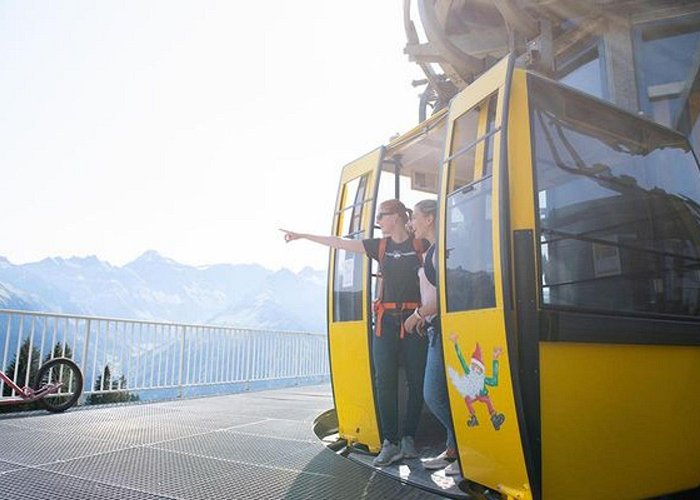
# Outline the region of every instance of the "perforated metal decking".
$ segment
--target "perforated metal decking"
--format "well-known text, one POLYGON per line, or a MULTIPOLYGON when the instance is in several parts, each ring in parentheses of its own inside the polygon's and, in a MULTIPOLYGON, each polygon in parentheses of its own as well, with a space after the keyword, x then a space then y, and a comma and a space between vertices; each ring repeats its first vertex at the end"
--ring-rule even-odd
POLYGON ((277 498, 302 499, 439 498, 424 491, 414 488, 340 456, 325 448, 311 430, 311 422, 323 411, 333 406, 329 386, 313 386, 179 401, 77 409, 58 415, 39 413, 0 416, 0 499, 260 499, 277 498))

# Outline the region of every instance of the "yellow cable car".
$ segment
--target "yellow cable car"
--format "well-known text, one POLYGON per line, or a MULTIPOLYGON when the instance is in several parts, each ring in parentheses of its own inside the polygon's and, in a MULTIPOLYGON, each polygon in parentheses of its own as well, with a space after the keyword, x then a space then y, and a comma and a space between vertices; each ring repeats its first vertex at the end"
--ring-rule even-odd
MULTIPOLYGON (((439 199, 438 286, 448 392, 463 476, 511 498, 642 498, 695 488, 700 485, 700 266, 700 168, 685 138, 673 131, 524 70, 506 57, 457 95, 446 108, 401 137, 343 167, 333 226, 334 235, 358 239, 372 237, 375 206, 390 195, 380 195, 380 176, 394 177, 393 187, 431 193, 439 199)), ((331 249, 328 296, 328 310, 331 371, 340 437, 376 452, 381 446, 373 392, 370 346, 373 267, 366 256, 331 249)))

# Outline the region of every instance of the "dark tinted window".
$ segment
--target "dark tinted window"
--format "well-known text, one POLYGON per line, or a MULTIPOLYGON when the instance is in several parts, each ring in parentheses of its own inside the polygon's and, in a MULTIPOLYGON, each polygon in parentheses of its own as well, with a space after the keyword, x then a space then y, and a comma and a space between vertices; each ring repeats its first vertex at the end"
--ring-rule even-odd
POLYGON ((495 307, 495 295, 493 261, 491 204, 492 178, 488 177, 478 182, 452 193, 448 198, 446 220, 446 288, 448 312, 495 307))
MULTIPOLYGON (((362 273, 364 254, 336 250, 335 255, 333 288, 334 298, 333 320, 337 322, 342 321, 356 321, 362 319, 362 289, 363 277, 362 273)), ((345 198, 347 205, 341 211, 339 215, 342 219, 341 235, 348 238, 362 239, 364 232, 361 226, 362 216, 366 206, 368 174, 348 183, 345 187, 345 198)))
POLYGON ((545 304, 610 311, 700 316, 700 170, 686 141, 678 135, 615 109, 587 99, 530 75, 529 82, 532 126, 539 208, 542 273, 542 299, 545 304))

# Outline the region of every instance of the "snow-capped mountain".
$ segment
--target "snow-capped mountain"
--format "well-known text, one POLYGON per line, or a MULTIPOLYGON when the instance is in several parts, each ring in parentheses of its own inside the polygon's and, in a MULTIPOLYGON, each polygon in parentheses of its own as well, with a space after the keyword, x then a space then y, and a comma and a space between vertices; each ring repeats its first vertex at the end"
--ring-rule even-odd
POLYGON ((7 308, 126 318, 161 320, 186 323, 217 323, 252 328, 263 328, 318 332, 325 330, 325 272, 306 268, 297 274, 285 269, 275 272, 256 265, 219 264, 205 267, 188 266, 162 256, 154 251, 148 251, 132 262, 122 267, 114 266, 93 256, 82 258, 48 258, 38 262, 16 266, 0 256, 0 307, 7 308))
POLYGON ((13 288, 0 283, 0 308, 11 309, 28 310, 30 309, 35 310, 43 307, 42 305, 32 301, 31 298, 27 297, 23 293, 19 292, 13 288))
POLYGON ((325 327, 325 292, 325 273, 306 268, 296 274, 284 269, 266 277, 257 293, 244 297, 238 302, 210 319, 209 323, 220 324, 242 324, 260 321, 272 329, 298 331, 323 331, 325 327))

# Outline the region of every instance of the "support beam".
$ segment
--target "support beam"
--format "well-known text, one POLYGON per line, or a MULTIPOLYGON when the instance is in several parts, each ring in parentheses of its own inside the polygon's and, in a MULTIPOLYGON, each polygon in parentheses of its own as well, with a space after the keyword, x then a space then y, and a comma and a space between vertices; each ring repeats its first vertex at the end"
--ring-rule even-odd
POLYGON ((494 0, 494 4, 509 25, 526 37, 528 40, 533 38, 539 34, 537 21, 523 9, 513 0, 494 0))
POLYGON ((605 62, 606 83, 610 100, 619 106, 631 112, 635 113, 639 111, 638 92, 635 71, 634 54, 631 30, 632 26, 629 16, 612 16, 607 19, 607 27, 603 35, 603 51, 605 62))

